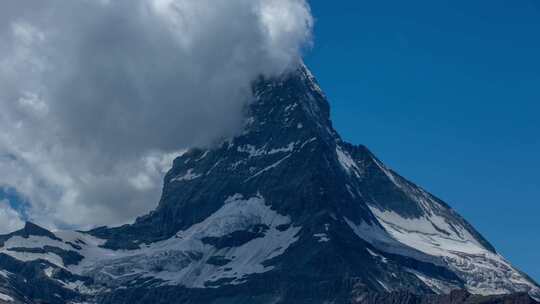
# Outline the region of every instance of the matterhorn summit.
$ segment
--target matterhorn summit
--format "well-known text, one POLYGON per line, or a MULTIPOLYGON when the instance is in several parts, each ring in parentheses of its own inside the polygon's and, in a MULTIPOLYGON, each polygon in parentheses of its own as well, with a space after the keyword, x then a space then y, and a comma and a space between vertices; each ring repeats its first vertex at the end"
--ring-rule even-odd
POLYGON ((84 232, 72 231, 51 232, 29 222, 22 230, 0 237, 0 303, 195 303, 199 304, 344 303, 386 303, 380 297, 402 293, 431 297, 462 290, 468 298, 472 294, 487 296, 520 293, 533 303, 532 298, 540 298, 540 287, 501 256, 492 245, 464 219, 440 199, 391 170, 365 147, 344 142, 332 126, 329 103, 314 77, 305 66, 301 66, 278 79, 259 79, 253 86, 254 99, 247 109, 243 132, 210 148, 192 149, 177 158, 164 179, 163 193, 155 210, 131 224, 113 228, 103 227, 84 232))

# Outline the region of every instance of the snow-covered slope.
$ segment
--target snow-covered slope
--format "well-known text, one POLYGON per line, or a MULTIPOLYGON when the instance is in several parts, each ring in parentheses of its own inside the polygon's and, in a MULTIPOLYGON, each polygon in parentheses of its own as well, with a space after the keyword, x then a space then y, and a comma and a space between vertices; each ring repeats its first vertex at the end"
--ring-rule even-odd
POLYGON ((465 286, 471 293, 487 295, 527 291, 536 297, 540 296, 540 290, 538 286, 509 263, 467 223, 444 203, 422 189, 408 182, 387 168, 376 159, 374 161, 391 181, 423 211, 419 217, 408 217, 391 210, 387 210, 377 204, 369 204, 370 209, 384 228, 394 239, 407 246, 414 248, 431 256, 440 257, 449 268, 465 281, 465 286))
POLYGON ((380 292, 405 291, 421 294, 447 293, 454 289, 466 289, 473 293, 488 294, 525 292, 540 298, 540 289, 531 279, 513 267, 469 224, 446 204, 388 168, 365 147, 351 145, 343 141, 332 127, 326 98, 314 78, 304 66, 280 79, 262 80, 254 85, 255 100, 249 107, 244 132, 211 148, 190 150, 178 157, 165 178, 162 198, 154 211, 137 219, 135 223, 114 228, 103 227, 87 232, 65 231, 49 232, 30 223, 21 231, 0 237, 0 294, 14 302, 86 303, 349 303, 359 289, 380 292))
MULTIPOLYGON (((273 267, 264 263, 280 255, 297 240, 295 236, 301 228, 292 226, 289 218, 278 214, 265 204, 264 198, 260 197, 244 198, 238 194, 228 198, 224 203, 223 207, 200 223, 196 224, 184 231, 180 231, 170 239, 146 245, 136 250, 113 250, 101 247, 106 241, 84 233, 69 231, 55 231, 56 240, 45 236, 11 237, 5 242, 0 252, 21 261, 46 261, 50 263, 44 266, 44 272, 49 277, 54 278, 53 274, 59 268, 81 276, 92 277, 97 284, 111 288, 116 288, 128 284, 134 284, 142 280, 153 280, 161 284, 180 285, 192 288, 212 287, 222 280, 230 284, 241 284, 247 275, 270 271, 273 267), (66 263, 59 251, 80 253, 82 259, 74 265, 66 263), (58 250, 46 250, 54 247, 58 250), (230 248, 229 243, 236 245, 230 248)), ((71 283, 57 279, 58 282, 81 293, 94 293, 100 291, 89 288, 80 282, 71 283)))

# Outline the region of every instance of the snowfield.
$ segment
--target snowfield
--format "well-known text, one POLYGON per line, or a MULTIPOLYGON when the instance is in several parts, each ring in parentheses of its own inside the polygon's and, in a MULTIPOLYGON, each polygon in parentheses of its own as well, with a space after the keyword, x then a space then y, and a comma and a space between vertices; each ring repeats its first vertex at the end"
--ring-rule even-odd
MULTIPOLYGON (((192 288, 219 287, 222 280, 228 284, 241 284, 250 274, 269 272, 274 267, 262 264, 280 255, 296 240, 300 227, 289 226, 284 230, 283 227, 291 223, 289 218, 278 214, 265 204, 265 200, 261 196, 245 198, 238 194, 228 198, 220 209, 200 223, 194 225, 187 230, 178 232, 172 239, 141 246, 139 250, 111 250, 100 247, 105 241, 86 234, 70 231, 59 231, 54 234, 62 239, 61 241, 39 236, 32 236, 28 238, 14 237, 8 240, 0 251, 22 261, 29 261, 42 259, 76 274, 93 277, 98 283, 104 283, 109 287, 121 286, 138 279, 156 279, 167 285, 181 285, 192 288), (208 238, 221 238, 236 232, 248 231, 255 227, 260 227, 264 230, 256 237, 238 246, 219 248, 203 241, 208 238), (47 245, 73 251, 78 251, 84 258, 78 265, 66 266, 58 255, 51 253, 44 254, 12 251, 13 248, 43 248, 47 245), (78 244, 82 249, 76 250, 67 243, 78 244)), ((69 288, 86 292, 92 292, 81 284, 65 283, 69 288)), ((51 276, 52 270, 45 271, 51 276)))

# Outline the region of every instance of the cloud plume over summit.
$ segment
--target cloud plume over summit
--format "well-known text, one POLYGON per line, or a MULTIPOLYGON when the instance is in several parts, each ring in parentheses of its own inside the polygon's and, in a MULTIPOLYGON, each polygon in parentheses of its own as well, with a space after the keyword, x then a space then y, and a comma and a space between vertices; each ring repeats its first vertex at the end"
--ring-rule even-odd
POLYGON ((244 107, 251 99, 250 84, 257 76, 277 76, 299 62, 302 50, 310 41, 313 22, 308 4, 302 0, 113 0, 49 1, 7 0, 0 14, 0 170, 0 186, 14 189, 28 201, 27 215, 33 220, 52 227, 72 226, 87 227, 91 224, 116 224, 126 222, 154 207, 159 197, 161 177, 178 151, 193 146, 207 145, 238 131, 242 124, 244 107))

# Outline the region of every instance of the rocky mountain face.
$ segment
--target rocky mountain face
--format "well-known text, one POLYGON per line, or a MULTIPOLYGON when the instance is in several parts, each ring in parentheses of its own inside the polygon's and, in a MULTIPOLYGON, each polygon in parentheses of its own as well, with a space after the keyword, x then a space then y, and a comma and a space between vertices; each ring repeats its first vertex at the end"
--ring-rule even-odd
POLYGON ((208 148, 191 150, 178 157, 164 179, 163 194, 156 209, 129 225, 114 228, 104 227, 87 232, 67 231, 50 232, 29 223, 22 230, 0 237, 0 303, 210 303, 214 304, 328 303, 534 303, 527 295, 540 299, 540 286, 505 260, 473 227, 441 200, 389 169, 366 148, 345 143, 332 127, 327 99, 308 69, 302 66, 283 78, 270 80, 260 79, 254 86, 255 99, 246 111, 247 118, 242 134, 208 148), (484 297, 463 294, 462 300, 440 296, 457 289, 466 290, 472 294, 489 295, 520 293, 512 296, 484 297))
POLYGON ((534 304, 538 303, 531 298, 527 293, 519 293, 503 295, 495 295, 489 296, 473 295, 464 290, 455 290, 448 294, 440 295, 419 295, 406 292, 379 293, 367 292, 361 292, 356 294, 352 303, 359 304, 534 304))

